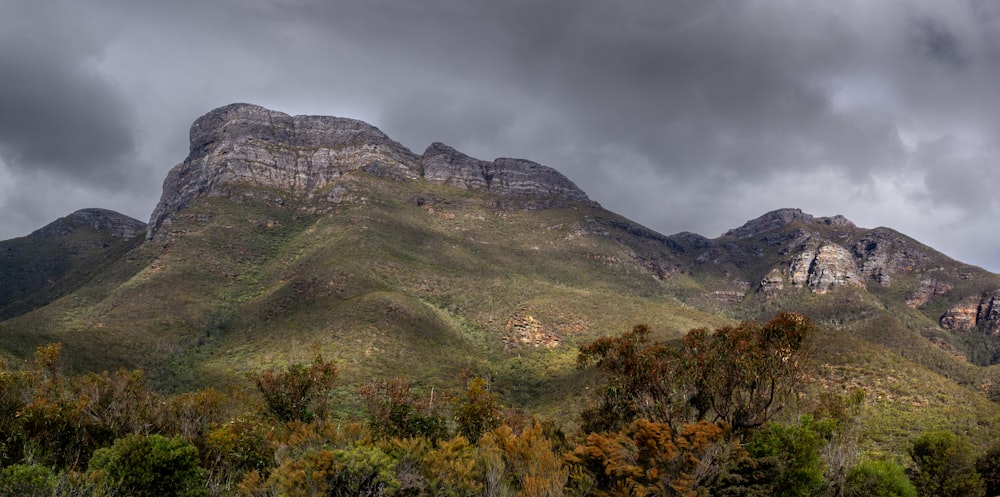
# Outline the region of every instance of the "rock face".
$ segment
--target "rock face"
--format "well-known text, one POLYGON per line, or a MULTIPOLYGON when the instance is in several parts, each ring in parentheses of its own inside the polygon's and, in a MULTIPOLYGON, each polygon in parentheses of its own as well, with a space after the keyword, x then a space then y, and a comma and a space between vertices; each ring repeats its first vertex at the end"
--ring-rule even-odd
POLYGON ((922 280, 917 288, 913 290, 906 300, 907 305, 914 307, 920 307, 927 303, 933 297, 947 294, 954 286, 950 283, 933 278, 922 280))
POLYGON ((568 179, 553 169, 527 160, 503 158, 488 162, 472 158, 444 144, 434 142, 424 153, 421 159, 423 177, 430 181, 477 191, 486 191, 502 195, 537 197, 555 197, 561 199, 587 201, 587 195, 568 179))
POLYGON ((510 318, 504 327, 504 342, 508 349, 517 349, 530 346, 536 348, 541 346, 550 349, 558 346, 561 342, 560 337, 522 309, 510 318))
MULTIPOLYGON (((837 287, 846 286, 865 287, 851 253, 842 246, 831 243, 826 243, 814 249, 807 250, 799 254, 792 262, 788 271, 792 287, 807 288, 816 293, 825 293, 837 287)), ((766 280, 769 287, 774 288, 781 283, 774 281, 773 271, 766 280)))
POLYGON ((1000 335, 1000 289, 982 295, 978 302, 968 301, 955 306, 946 311, 940 318, 940 324, 943 328, 953 331, 968 331, 975 327, 979 327, 982 332, 992 335, 1000 335))
MULTIPOLYGON (((757 265, 756 260, 768 257, 781 257, 780 262, 759 278, 758 291, 770 295, 776 294, 787 288, 807 289, 820 294, 841 286, 866 287, 870 281, 887 288, 898 276, 932 269, 932 259, 926 247, 888 228, 863 229, 842 216, 815 217, 796 209, 780 209, 765 214, 729 231, 712 247, 696 262, 731 263, 737 267, 757 265)), ((911 305, 918 306, 934 295, 942 295, 950 289, 948 282, 935 280, 925 288, 911 290, 911 305)))
POLYGON ((892 283, 893 277, 901 273, 911 272, 925 267, 928 262, 929 258, 924 252, 915 247, 913 241, 909 242, 890 229, 878 228, 871 231, 854 245, 853 252, 860 262, 860 269, 863 276, 877 282, 883 286, 888 286, 892 283))
POLYGON ((512 159, 498 159, 492 163, 470 158, 442 144, 433 144, 421 158, 373 126, 353 119, 321 116, 293 116, 248 104, 232 104, 211 111, 195 121, 190 130, 190 152, 185 161, 172 169, 164 182, 163 194, 151 217, 149 235, 150 239, 182 209, 203 195, 224 195, 227 187, 238 184, 275 189, 295 195, 310 196, 332 184, 348 171, 361 170, 374 175, 400 180, 413 180, 423 177, 430 181, 473 190, 480 190, 503 195, 556 197, 568 200, 586 200, 587 196, 571 182, 553 169, 530 162, 512 159))

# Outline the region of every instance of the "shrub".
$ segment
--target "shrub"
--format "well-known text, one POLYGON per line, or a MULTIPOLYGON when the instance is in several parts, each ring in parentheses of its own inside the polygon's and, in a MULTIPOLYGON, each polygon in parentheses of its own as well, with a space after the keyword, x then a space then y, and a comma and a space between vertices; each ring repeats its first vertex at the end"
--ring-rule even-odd
POLYGON ((206 486, 207 471, 200 467, 197 449, 179 437, 169 438, 155 435, 132 435, 116 440, 112 446, 97 450, 91 459, 89 470, 99 482, 101 488, 133 497, 158 497, 163 496, 200 497, 209 495, 206 486))
POLYGON ((387 438, 397 437, 401 438, 421 436, 434 441, 448 437, 448 432, 445 418, 437 413, 432 397, 424 397, 418 396, 409 382, 401 377, 388 380, 375 380, 364 385, 358 390, 369 413, 369 422, 374 433, 387 438))
POLYGON ((976 460, 976 469, 985 484, 987 495, 992 496, 1000 495, 1000 443, 991 447, 988 451, 976 460))
POLYGON ((4 468, 0 475, 0 495, 5 496, 32 497, 48 497, 54 494, 54 482, 52 473, 48 468, 38 465, 22 465, 18 464, 4 468))
POLYGON ((297 364, 282 368, 270 368, 251 374, 251 378, 264 398, 266 411, 281 422, 297 421, 308 422, 317 416, 321 417, 325 416, 329 392, 333 389, 339 372, 332 362, 324 360, 318 352, 309 366, 297 364))
POLYGON ((844 491, 844 497, 917 497, 917 491, 913 484, 908 478, 902 465, 892 460, 863 460, 849 471, 844 491))
POLYGON ((760 459, 771 458, 777 461, 778 472, 773 482, 774 496, 797 496, 808 497, 817 491, 824 483, 824 469, 820 455, 820 450, 826 442, 817 431, 811 417, 806 416, 799 423, 792 425, 769 424, 754 434, 747 444, 746 449, 752 457, 760 459))
POLYGON ((975 461, 970 443, 951 432, 938 431, 922 433, 914 442, 910 450, 910 455, 915 465, 910 474, 911 480, 918 489, 918 496, 936 496, 973 497, 985 495, 985 486, 975 467, 975 461))
POLYGON ((635 421, 618 433, 593 433, 588 436, 584 445, 578 446, 566 459, 574 468, 572 486, 584 491, 583 486, 592 487, 588 490, 596 495, 617 495, 621 489, 631 489, 637 495, 694 495, 710 476, 713 457, 720 445, 725 443, 725 429, 721 426, 703 421, 685 426, 676 432, 668 425, 640 419, 635 421))
POLYGON ((379 497, 391 494, 400 486, 395 477, 395 461, 378 447, 363 445, 344 449, 328 449, 310 450, 296 457, 285 460, 273 473, 272 479, 279 495, 294 497, 328 496, 333 497, 379 497))
POLYGON ((564 466, 561 456, 553 450, 552 443, 545 435, 541 423, 535 423, 516 435, 506 424, 485 434, 480 441, 478 449, 484 472, 485 491, 487 495, 504 495, 508 488, 516 490, 518 495, 524 497, 560 497, 567 482, 568 470, 564 466))
POLYGON ((460 433, 468 440, 474 443, 486 432, 499 427, 502 422, 502 408, 495 394, 489 391, 487 382, 481 378, 473 378, 465 392, 458 400, 455 409, 455 417, 460 433))

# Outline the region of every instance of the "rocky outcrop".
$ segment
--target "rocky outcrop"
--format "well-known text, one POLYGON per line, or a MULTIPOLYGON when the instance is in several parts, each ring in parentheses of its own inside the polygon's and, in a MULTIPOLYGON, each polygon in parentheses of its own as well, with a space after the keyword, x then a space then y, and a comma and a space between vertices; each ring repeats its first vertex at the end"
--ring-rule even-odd
POLYGON ((984 293, 978 302, 968 301, 961 303, 947 310, 940 318, 940 324, 943 328, 953 331, 968 331, 978 327, 982 332, 992 335, 1000 335, 1000 290, 984 293))
POLYGON ((766 294, 770 295, 775 294, 785 289, 785 280, 781 273, 781 271, 777 269, 773 269, 762 279, 759 285, 760 290, 766 294))
POLYGON ((510 317, 504 327, 504 342, 507 348, 515 350, 524 347, 536 347, 554 348, 561 344, 561 338, 555 333, 532 316, 523 309, 519 309, 514 315, 510 317))
POLYGON ((556 197, 561 199, 587 201, 587 195, 571 181, 553 169, 527 160, 500 158, 492 162, 488 162, 472 158, 444 144, 434 142, 424 153, 421 160, 423 177, 430 181, 477 191, 485 191, 502 195, 530 197, 556 197))
MULTIPOLYGON (((790 281, 793 287, 806 288, 816 293, 825 293, 835 288, 844 286, 865 287, 853 258, 850 252, 842 246, 831 243, 826 243, 814 249, 808 249, 802 252, 792 261, 788 271, 790 281)), ((777 286, 777 282, 770 281, 769 285, 773 288, 777 286)), ((773 279, 774 273, 769 274, 773 279)))
POLYGON ((914 307, 920 307, 926 304, 933 297, 947 294, 953 288, 953 284, 933 278, 929 278, 921 281, 918 286, 907 296, 906 301, 907 305, 914 307))
MULTIPOLYGON (((172 169, 165 180, 161 199, 151 216, 149 238, 171 223, 175 214, 200 197, 208 195, 226 195, 233 185, 247 185, 308 197, 336 182, 348 171, 361 170, 374 175, 399 180, 415 180, 422 176, 430 181, 467 189, 485 191, 502 195, 534 197, 555 197, 567 200, 587 200, 587 196, 569 180, 551 168, 528 161, 513 159, 498 159, 490 163, 474 159, 442 144, 432 144, 422 158, 414 154, 373 126, 358 120, 323 116, 292 116, 250 104, 232 104, 209 112, 195 121, 190 130, 190 152, 185 161, 172 169)), ((333 201, 340 196, 325 196, 327 200, 333 201)))
POLYGON ((1000 334, 1000 291, 984 295, 978 307, 976 317, 978 326, 984 331, 992 335, 1000 334))
POLYGON ((859 274, 858 269, 849 251, 839 245, 831 244, 825 244, 818 249, 809 276, 808 285, 814 292, 822 293, 837 287, 846 286, 863 287, 864 285, 859 274))
POLYGON ((951 331, 967 331, 972 329, 976 324, 976 320, 978 304, 974 303, 964 303, 952 307, 945 312, 941 317, 939 321, 942 327, 951 331))
POLYGON ((179 211, 201 196, 224 194, 225 187, 238 184, 275 189, 293 194, 305 195, 325 187, 348 171, 365 168, 410 178, 419 177, 416 167, 417 157, 376 128, 360 121, 342 118, 313 116, 293 116, 248 104, 233 104, 213 110, 195 121, 190 130, 190 152, 184 162, 171 170, 165 180, 161 199, 151 216, 149 236, 151 237, 179 211))
POLYGON ((926 253, 918 248, 918 244, 912 240, 908 240, 892 230, 884 228, 876 228, 856 242, 852 250, 859 263, 861 273, 865 278, 873 280, 883 286, 889 286, 895 276, 925 268, 930 259, 926 253))
POLYGON ((769 212, 753 220, 749 221, 742 226, 728 231, 722 236, 731 236, 742 239, 754 237, 776 229, 781 228, 793 223, 800 223, 808 225, 820 225, 837 227, 854 228, 854 224, 843 216, 823 217, 817 218, 798 209, 787 208, 769 212))
POLYGON ((494 174, 491 163, 472 158, 444 144, 435 142, 426 149, 421 160, 423 176, 429 181, 476 191, 488 191, 494 174))

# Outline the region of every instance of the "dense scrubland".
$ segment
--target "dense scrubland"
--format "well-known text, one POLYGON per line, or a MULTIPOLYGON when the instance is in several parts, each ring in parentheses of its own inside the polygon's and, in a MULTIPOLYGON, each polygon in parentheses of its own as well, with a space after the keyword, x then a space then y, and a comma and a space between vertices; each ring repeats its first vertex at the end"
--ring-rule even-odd
POLYGON ((578 367, 596 369, 603 379, 601 388, 590 393, 579 419, 570 426, 510 409, 486 377, 466 376, 457 392, 417 388, 415 378, 374 379, 352 392, 362 409, 348 416, 336 408, 340 369, 317 349, 311 363, 263 364, 247 376, 254 389, 221 392, 211 388, 167 396, 150 389, 140 369, 68 376, 59 344, 40 347, 32 359, 0 369, 0 422, 5 436, 0 444, 0 494, 31 496, 227 496, 484 495, 488 496, 775 495, 787 496, 928 495, 993 495, 1000 487, 1000 446, 982 452, 957 433, 939 431, 917 434, 903 453, 866 450, 861 442, 863 390, 805 396, 800 386, 815 364, 809 357, 815 328, 806 316, 781 312, 768 321, 688 331, 679 341, 655 340, 643 324, 620 336, 604 336, 578 346, 578 367))

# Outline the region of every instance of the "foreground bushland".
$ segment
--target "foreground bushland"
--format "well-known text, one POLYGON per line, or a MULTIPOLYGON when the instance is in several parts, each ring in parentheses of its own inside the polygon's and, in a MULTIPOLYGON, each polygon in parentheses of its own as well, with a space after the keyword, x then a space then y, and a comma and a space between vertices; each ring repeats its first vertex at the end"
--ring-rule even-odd
POLYGON ((978 455, 960 436, 943 431, 917 435, 908 454, 863 454, 859 448, 861 391, 797 402, 805 372, 806 342, 814 328, 804 316, 782 312, 766 323, 746 322, 728 328, 692 330, 677 343, 652 340, 648 327, 638 326, 622 336, 601 338, 580 347, 579 367, 597 367, 606 383, 582 414, 578 428, 571 430, 509 410, 484 378, 468 377, 461 392, 420 391, 404 377, 373 381, 358 388, 357 395, 367 414, 353 419, 334 418, 330 401, 339 376, 336 366, 317 353, 311 363, 261 368, 249 376, 256 389, 246 397, 208 389, 166 397, 149 389, 140 370, 70 376, 61 371, 59 345, 40 347, 31 361, 0 367, 0 495, 41 496, 425 496, 576 496, 737 496, 984 495, 1000 486, 1000 448, 978 455))

